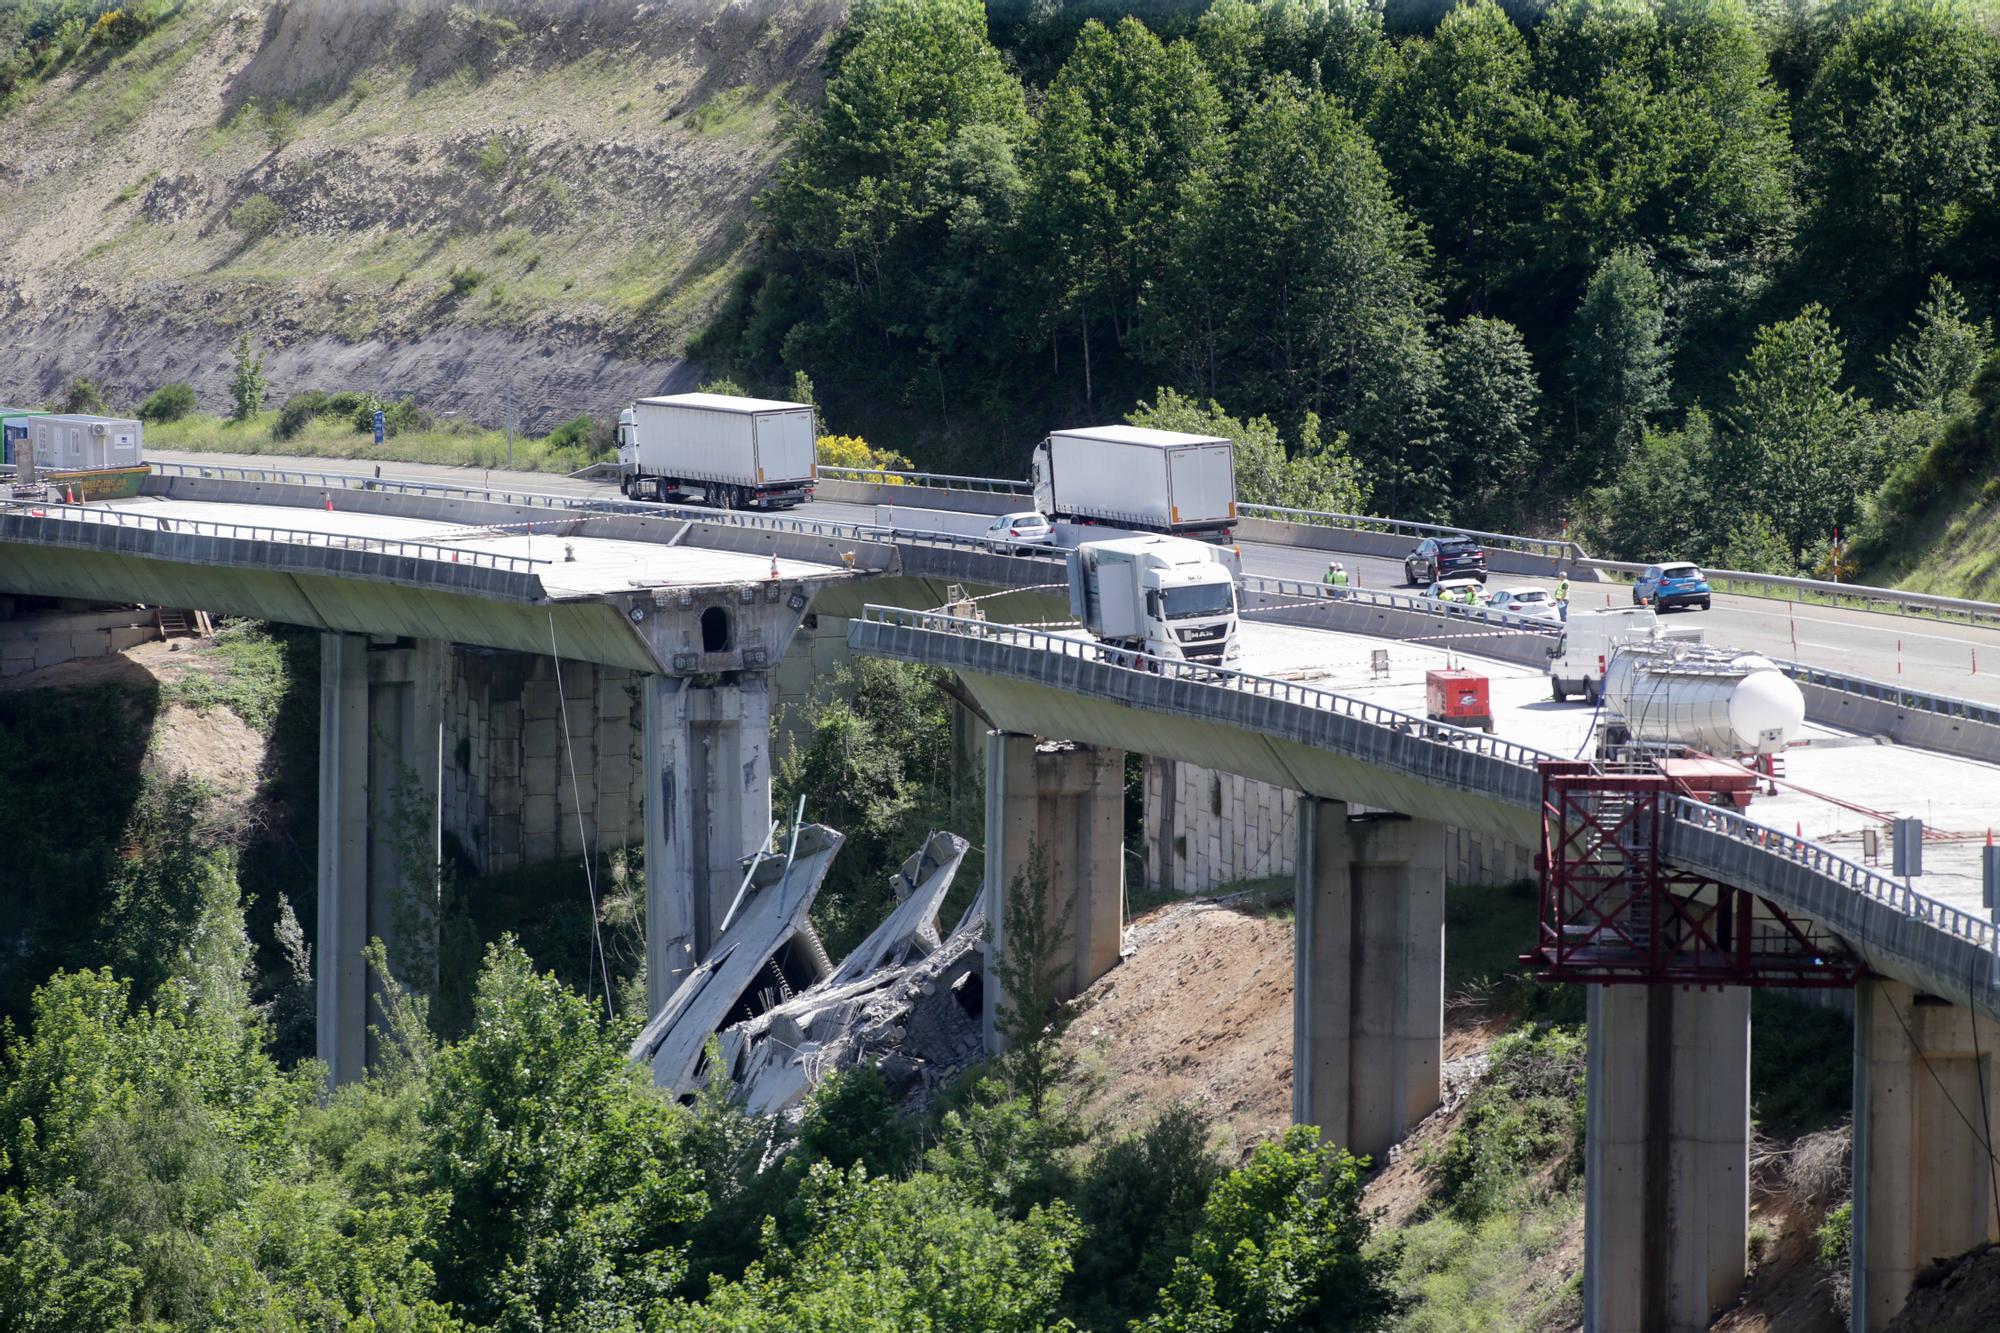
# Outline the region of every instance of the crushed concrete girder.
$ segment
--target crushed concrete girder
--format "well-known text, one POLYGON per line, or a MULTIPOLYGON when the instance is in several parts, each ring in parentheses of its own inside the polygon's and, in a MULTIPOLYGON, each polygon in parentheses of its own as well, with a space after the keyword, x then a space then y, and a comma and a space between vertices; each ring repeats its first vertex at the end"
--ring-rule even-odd
POLYGON ((699 1085, 700 1066, 708 1037, 724 1027, 760 1013, 821 982, 833 968, 806 914, 844 838, 838 831, 819 825, 804 825, 784 851, 758 855, 748 873, 747 885, 722 935, 635 1039, 627 1057, 652 1067, 656 1084, 684 1096, 699 1085))
POLYGON ((969 848, 954 834, 938 831, 904 864, 894 881, 899 904, 827 980, 720 1033, 724 1070, 732 1080, 734 1096, 753 1114, 777 1114, 796 1109, 815 1085, 831 1073, 863 1063, 878 1067, 898 1101, 921 1103, 952 1075, 984 1055, 981 1027, 984 920, 976 902, 948 937, 939 937, 937 915, 969 848))
POLYGON ((937 916, 969 849, 966 841, 949 832, 933 831, 894 877, 897 905, 837 969, 825 966, 811 984, 787 994, 759 987, 759 979, 798 971, 771 962, 788 946, 811 936, 804 918, 840 836, 819 828, 822 837, 803 841, 790 874, 758 869, 773 886, 745 905, 709 959, 688 977, 633 1045, 632 1058, 651 1063, 657 1082, 685 1099, 716 1074, 729 1077, 734 1097, 753 1113, 774 1114, 796 1109, 822 1077, 863 1062, 879 1067, 900 1099, 918 1101, 985 1052, 981 1035, 983 916, 975 902, 949 936, 940 935, 937 916), (721 1069, 703 1068, 702 1054, 711 1035, 719 1038, 721 1069))

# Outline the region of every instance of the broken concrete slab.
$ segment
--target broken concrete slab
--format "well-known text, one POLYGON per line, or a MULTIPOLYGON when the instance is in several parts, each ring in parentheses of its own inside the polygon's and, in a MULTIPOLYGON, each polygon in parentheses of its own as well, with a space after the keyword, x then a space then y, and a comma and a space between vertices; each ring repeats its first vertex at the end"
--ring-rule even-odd
POLYGON ((832 969, 806 914, 844 838, 838 831, 818 825, 805 825, 783 851, 757 856, 733 918, 706 958, 692 969, 632 1044, 628 1057, 653 1068, 656 1085, 672 1089, 677 1096, 689 1095, 699 1085, 704 1048, 709 1037, 723 1027, 764 1010, 819 982, 832 969))

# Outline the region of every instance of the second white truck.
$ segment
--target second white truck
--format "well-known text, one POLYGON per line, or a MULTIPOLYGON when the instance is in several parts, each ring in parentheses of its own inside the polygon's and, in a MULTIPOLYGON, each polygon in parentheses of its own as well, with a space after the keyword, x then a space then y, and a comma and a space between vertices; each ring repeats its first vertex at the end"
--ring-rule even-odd
POLYGON ((1032 468, 1036 508, 1051 520, 1103 525, 1224 542, 1231 540, 1236 514, 1232 440, 1122 425, 1055 430, 1034 449, 1032 468))
POLYGON ((1239 659, 1238 611, 1232 574, 1210 545, 1178 538, 1151 536, 1081 544, 1069 552, 1068 571, 1071 610, 1094 637, 1110 646, 1163 659, 1229 666, 1239 659))
POLYGON ((621 491, 630 499, 681 502, 696 500, 724 509, 777 509, 810 501, 816 480, 816 419, 812 405, 705 393, 687 393, 639 400, 621 414, 618 431, 621 491))

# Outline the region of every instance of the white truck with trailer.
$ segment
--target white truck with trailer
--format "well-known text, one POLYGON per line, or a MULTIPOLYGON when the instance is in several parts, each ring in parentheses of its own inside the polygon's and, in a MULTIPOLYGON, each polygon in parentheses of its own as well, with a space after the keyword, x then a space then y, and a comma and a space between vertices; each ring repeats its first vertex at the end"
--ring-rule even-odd
POLYGON ((810 501, 816 478, 816 419, 812 405, 707 393, 686 393, 640 399, 620 415, 618 431, 620 487, 627 499, 672 502, 699 500, 721 509, 784 509, 810 501))
POLYGON ((1236 514, 1232 440, 1122 425, 1055 430, 1033 450, 1032 471, 1036 508, 1051 520, 1114 527, 1227 543, 1232 537, 1236 514))
POLYGON ((1220 666, 1234 664, 1241 656, 1234 577, 1213 546, 1181 538, 1148 536, 1081 544, 1069 552, 1068 571, 1071 611, 1094 637, 1109 646, 1154 657, 1220 666))

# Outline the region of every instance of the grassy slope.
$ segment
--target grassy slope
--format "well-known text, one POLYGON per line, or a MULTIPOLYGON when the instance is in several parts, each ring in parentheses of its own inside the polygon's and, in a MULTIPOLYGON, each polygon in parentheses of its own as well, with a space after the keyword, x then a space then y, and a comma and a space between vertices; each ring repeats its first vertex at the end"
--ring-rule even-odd
POLYGON ((271 432, 278 413, 272 409, 242 423, 198 413, 174 422, 149 424, 145 433, 147 445, 158 450, 267 455, 278 457, 355 458, 562 473, 574 472, 602 458, 579 446, 551 448, 547 439, 516 434, 510 456, 506 433, 452 421, 434 430, 396 434, 377 447, 369 434, 355 431, 350 421, 329 416, 318 418, 290 440, 278 440, 271 432))
POLYGON ((601 48, 547 21, 496 48, 442 6, 411 6, 388 33, 333 6, 279 23, 239 21, 232 5, 202 0, 117 58, 63 72, 3 113, 20 168, 0 175, 0 285, 99 295, 142 317, 188 317, 357 339, 461 325, 614 334, 630 348, 677 351, 728 282, 749 245, 750 197, 782 149, 781 110, 790 96, 809 94, 829 21, 809 4, 761 7, 759 20, 673 11, 601 35, 601 48), (277 202, 283 220, 266 235, 247 235, 229 222, 243 200, 262 193, 277 202))

